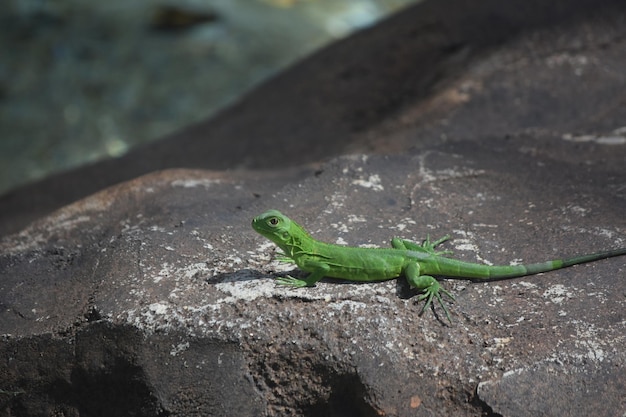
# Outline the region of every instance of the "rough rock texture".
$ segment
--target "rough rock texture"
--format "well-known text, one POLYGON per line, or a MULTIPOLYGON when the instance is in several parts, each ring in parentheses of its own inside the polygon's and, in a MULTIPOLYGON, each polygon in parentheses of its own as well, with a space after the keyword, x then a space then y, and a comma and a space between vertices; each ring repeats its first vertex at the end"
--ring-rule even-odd
MULTIPOLYGON (((491 411, 504 415, 607 415, 624 408, 625 376, 626 265, 620 258, 532 277, 489 283, 447 282, 458 298, 452 309, 454 324, 447 327, 437 307, 421 316, 413 294, 403 280, 357 285, 328 280, 308 289, 276 288, 271 278, 285 269, 270 259, 273 246, 252 232, 249 223, 255 213, 277 206, 300 220, 317 237, 328 241, 385 246, 393 235, 414 238, 452 233, 451 247, 461 259, 499 263, 536 261, 626 245, 626 232, 623 160, 613 146, 579 145, 570 162, 537 152, 543 141, 531 137, 446 144, 407 156, 355 156, 336 159, 305 177, 286 184, 272 177, 242 178, 198 171, 167 171, 149 175, 106 190, 63 209, 2 241, 0 266, 3 340, 0 376, 5 391, 23 392, 4 400, 6 415, 112 415, 227 415, 478 415, 491 411)), ((563 153, 572 145, 561 141, 563 153)))
MULTIPOLYGON (((272 261, 273 245, 254 233, 249 224, 254 214, 277 207, 307 227, 317 238, 333 242, 385 246, 392 236, 416 239, 450 233, 454 240, 446 244, 460 259, 490 263, 529 262, 626 246, 626 134, 625 130, 626 5, 604 10, 603 2, 587 16, 576 15, 562 24, 525 30, 513 25, 517 37, 503 36, 470 60, 442 60, 439 68, 455 76, 420 76, 405 82, 423 87, 389 92, 400 100, 387 109, 365 114, 370 122, 352 130, 360 142, 379 153, 339 157, 313 167, 270 172, 179 170, 157 172, 110 187, 59 210, 0 240, 0 415, 130 416, 179 415, 373 416, 482 415, 624 415, 626 411, 626 260, 620 257, 531 277, 487 283, 448 280, 443 284, 458 297, 451 307, 454 323, 448 326, 438 307, 420 316, 415 296, 402 279, 380 283, 356 284, 327 280, 310 289, 276 288, 271 278, 285 273, 285 266, 272 261)), ((303 130, 288 150, 282 148, 292 128, 276 125, 277 141, 262 143, 253 151, 275 165, 316 134, 303 130)), ((396 22, 409 22, 417 16, 428 22, 440 8, 431 1, 396 18, 396 22)), ((347 114, 308 126, 320 135, 349 124, 347 114)), ((491 8, 468 14, 482 23, 506 13, 486 1, 491 8)), ((309 81, 287 73, 284 82, 295 90, 309 81)), ((384 39, 389 21, 362 36, 384 39)), ((354 40, 336 46, 336 57, 347 57, 354 40)), ((538 21, 552 24, 559 8, 555 5, 550 18, 538 21)), ((352 145, 342 142, 331 148, 332 153, 352 145)), ((261 133, 281 118, 256 127, 261 133)), ((417 35, 400 44, 424 41, 417 35)), ((450 56, 465 56, 461 45, 450 56)), ((371 56, 369 66, 384 65, 371 56)), ((268 106, 257 98, 257 111, 268 106)), ((334 55, 327 49, 317 59, 334 55)), ((307 157, 319 158, 315 147, 307 157)))

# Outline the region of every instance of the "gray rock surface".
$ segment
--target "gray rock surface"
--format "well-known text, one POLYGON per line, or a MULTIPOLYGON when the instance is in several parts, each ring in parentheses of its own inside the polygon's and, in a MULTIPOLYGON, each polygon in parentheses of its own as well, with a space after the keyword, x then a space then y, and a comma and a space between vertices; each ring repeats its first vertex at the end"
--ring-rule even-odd
MULTIPOLYGON (((314 288, 290 289, 275 286, 271 278, 286 273, 286 267, 272 260, 273 246, 250 229, 251 217, 269 208, 278 208, 307 227, 316 238, 340 244, 386 246, 393 235, 417 240, 451 233, 453 240, 445 245, 460 259, 498 264, 537 261, 626 246, 626 145, 624 96, 625 6, 567 20, 564 24, 521 31, 502 44, 494 43, 466 66, 454 59, 440 65, 456 75, 422 79, 424 90, 404 89, 405 99, 367 116, 369 122, 351 130, 360 143, 374 152, 334 158, 325 163, 272 171, 164 170, 123 182, 66 206, 0 240, 0 411, 1 415, 164 415, 380 416, 477 415, 623 415, 626 411, 626 297, 626 262, 621 257, 530 277, 486 283, 447 279, 444 284, 458 299, 451 307, 454 323, 448 326, 438 307, 421 315, 415 295, 403 280, 358 285, 325 279, 314 288)), ((293 128, 284 127, 274 146, 260 144, 254 151, 275 167, 284 155, 298 154, 307 142, 293 141, 287 151, 282 145, 293 128)), ((341 135, 349 118, 344 113, 319 126, 320 148, 334 125, 341 135)), ((431 2, 396 19, 409 21, 418 10, 440 9, 431 2)), ((291 73, 281 82, 294 87, 303 82, 291 73)), ((363 36, 386 37, 384 24, 363 36)), ((350 142, 338 142, 329 153, 351 148, 350 142)), ((321 157, 314 148, 300 163, 321 157)), ((316 133, 302 130, 302 141, 316 133)), ((334 54, 326 50, 317 59, 334 54)))
POLYGON ((193 409, 201 414, 236 415, 479 415, 491 409, 500 415, 606 415, 623 408, 626 265, 621 257, 533 277, 487 283, 448 281, 445 285, 456 294, 452 326, 447 326, 438 309, 420 316, 420 308, 404 280, 359 285, 327 280, 310 289, 277 288, 271 280, 286 269, 270 259, 274 247, 249 229, 252 216, 265 209, 276 206, 298 218, 318 238, 332 242, 385 246, 392 236, 415 238, 451 233, 454 239, 449 246, 463 260, 495 263, 538 261, 626 245, 625 192, 626 175, 613 147, 583 144, 577 161, 558 161, 537 151, 543 141, 530 138, 444 144, 406 156, 353 156, 336 159, 303 178, 289 183, 261 175, 238 178, 200 171, 163 171, 113 187, 65 208, 1 242, 3 358, 0 374, 4 390, 24 391, 4 403, 8 410, 25 410, 25 415, 47 414, 53 409, 76 415, 101 415, 114 407, 115 415, 189 415, 193 409))

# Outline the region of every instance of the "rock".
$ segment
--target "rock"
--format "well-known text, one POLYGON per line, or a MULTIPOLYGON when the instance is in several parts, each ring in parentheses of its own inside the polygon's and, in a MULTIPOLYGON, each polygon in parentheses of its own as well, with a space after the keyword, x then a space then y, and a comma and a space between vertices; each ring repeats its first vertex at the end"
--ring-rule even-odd
MULTIPOLYGON (((626 294, 623 256, 531 277, 485 283, 443 280, 458 300, 450 306, 454 323, 448 326, 438 306, 420 315, 421 307, 403 279, 362 285, 325 279, 312 289, 277 288, 271 279, 286 272, 285 265, 272 261, 274 246, 250 230, 251 217, 273 207, 300 221, 316 238, 340 244, 386 246, 393 235, 417 240, 451 233, 453 240, 445 245, 461 260, 499 264, 538 261, 626 246, 626 171, 623 95, 624 5, 606 1, 587 16, 580 15, 584 1, 578 1, 564 24, 555 24, 559 1, 548 18, 511 26, 509 32, 497 26, 471 61, 461 60, 467 47, 455 48, 440 62, 447 75, 411 79, 421 90, 394 90, 394 103, 365 116, 367 123, 356 126, 345 112, 323 124, 313 116, 291 143, 287 140, 297 123, 256 127, 264 144, 253 149, 274 171, 215 171, 180 169, 155 172, 103 189, 0 239, 0 408, 2 415, 281 415, 425 416, 430 415, 623 415, 626 351, 623 346, 626 294), (303 165, 321 157, 324 141, 334 141, 328 155, 365 146, 376 153, 337 157, 323 164, 303 165), (318 137, 319 148, 301 156, 309 139, 318 137), (339 141, 346 132, 357 147, 339 141), (303 159, 280 163, 295 153, 303 159)), ((490 19, 491 1, 468 14, 464 35, 490 19)), ((407 23, 421 12, 443 11, 431 1, 389 21, 407 23)), ((389 22, 358 36, 398 39, 389 22)), ((239 105, 242 115, 272 108, 259 98, 239 105)), ((149 153, 134 162, 149 171, 159 152, 149 153)), ((311 80, 290 74, 282 82, 291 87, 311 80)), ((317 58, 349 55, 339 47, 320 53, 317 58)), ((367 95, 366 77, 351 80, 367 95)), ((82 184, 89 176, 73 175, 71 184, 82 184)), ((192 160, 207 155, 187 147, 192 160)), ((232 131, 215 121, 220 136, 232 131)), ((347 40, 342 46, 352 51, 357 40, 347 40)), ((380 92, 400 85, 384 81, 380 92)), ((542 15, 529 6, 526 17, 542 15)), ((307 65, 325 67, 313 58, 307 65)))
MULTIPOLYGON (((626 352, 617 341, 623 336, 624 302, 623 257, 531 277, 489 283, 445 282, 458 299, 452 307, 454 324, 448 327, 438 307, 422 315, 413 293, 402 279, 372 284, 343 284, 329 279, 312 288, 290 289, 275 286, 271 279, 286 268, 269 260, 274 247, 250 229, 251 217, 270 207, 280 208, 306 226, 315 236, 326 241, 383 246, 395 235, 414 239, 451 233, 457 258, 479 262, 539 261, 624 246, 624 174, 621 156, 612 145, 582 144, 561 160, 540 151, 544 140, 529 137, 443 144, 405 156, 356 156, 339 158, 288 182, 258 173, 238 177, 200 171, 174 170, 151 174, 108 189, 65 208, 2 241, 0 262, 2 351, 1 379, 4 391, 23 392, 5 400, 8 413, 44 414, 59 410, 70 415, 99 415, 112 408, 116 415, 187 415, 192 414, 235 415, 478 415, 490 409, 503 415, 555 414, 553 398, 563 398, 559 415, 608 414, 621 405, 615 395, 626 382, 622 371, 626 352), (590 396, 574 388, 596 383, 590 396)), ((563 154, 574 149, 569 142, 560 141, 563 154)))

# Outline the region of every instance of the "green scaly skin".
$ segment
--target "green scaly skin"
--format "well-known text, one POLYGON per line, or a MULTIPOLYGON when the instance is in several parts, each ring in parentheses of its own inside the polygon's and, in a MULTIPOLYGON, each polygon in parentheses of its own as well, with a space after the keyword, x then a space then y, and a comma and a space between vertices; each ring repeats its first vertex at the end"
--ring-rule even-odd
POLYGON ((443 289, 433 275, 479 280, 501 279, 525 276, 567 267, 574 265, 626 254, 626 248, 619 249, 565 259, 524 265, 504 266, 494 266, 465 262, 444 257, 450 251, 434 251, 438 245, 449 239, 449 235, 432 242, 427 238, 421 245, 411 241, 395 238, 391 242, 392 248, 368 248, 348 247, 325 243, 315 240, 298 224, 276 210, 269 210, 253 219, 252 226, 256 231, 276 244, 284 253, 281 261, 295 263, 300 269, 310 273, 306 279, 298 279, 290 276, 277 278, 279 284, 297 287, 311 287, 323 277, 339 278, 352 281, 372 282, 392 279, 401 276, 405 276, 410 286, 423 292, 417 301, 426 300, 422 312, 431 305, 433 298, 438 301, 451 323, 450 313, 443 302, 441 294, 454 298, 447 290, 443 289))

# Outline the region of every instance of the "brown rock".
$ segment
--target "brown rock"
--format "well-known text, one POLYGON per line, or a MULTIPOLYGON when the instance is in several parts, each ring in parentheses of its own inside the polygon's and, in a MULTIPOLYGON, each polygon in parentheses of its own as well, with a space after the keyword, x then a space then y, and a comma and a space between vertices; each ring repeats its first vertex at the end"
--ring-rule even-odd
MULTIPOLYGON (((187 413, 193 408, 214 412, 238 406, 243 414, 312 415, 343 412, 362 415, 450 414, 477 415, 487 406, 503 414, 521 415, 519 392, 536 405, 527 412, 555 409, 549 398, 567 396, 565 415, 577 415, 580 410, 604 414, 620 404, 615 394, 625 382, 621 369, 626 351, 613 341, 621 338, 626 286, 621 258, 515 280, 486 283, 451 281, 445 285, 458 296, 453 308, 454 325, 447 328, 438 308, 420 316, 420 308, 404 281, 345 285, 329 280, 307 289, 277 288, 271 279, 279 265, 269 262, 273 247, 249 228, 251 216, 273 206, 291 214, 322 240, 383 246, 394 235, 411 238, 452 233, 458 259, 505 264, 513 260, 538 261, 624 245, 624 195, 615 195, 626 176, 611 148, 588 144, 578 145, 584 156, 577 162, 559 161, 537 151, 543 140, 520 138, 443 145, 408 156, 360 156, 341 158, 324 165, 318 173, 286 185, 261 175, 235 179, 197 171, 170 171, 149 175, 104 191, 71 206, 2 241, 0 265, 4 362, 0 374, 7 390, 25 391, 8 402, 11 411, 35 403, 29 414, 52 408, 96 415, 124 398, 116 413, 187 413), (579 385, 604 381, 589 395, 573 392, 569 383, 574 370, 579 385), (548 365, 552 378, 526 378, 548 365), (603 162, 581 169, 582 160, 603 162), (100 393, 100 401, 85 392, 100 393), (479 381, 486 382, 474 397, 479 381)), ((572 145, 562 142, 564 153, 572 145)))
MULTIPOLYGON (((453 240, 447 246, 461 260, 506 264, 512 261, 531 262, 625 246, 626 217, 624 107, 619 105, 625 79, 614 71, 624 63, 624 6, 553 25, 560 2, 554 2, 550 19, 529 5, 520 16, 534 16, 549 27, 523 31, 520 25, 481 29, 492 15, 512 16, 504 9, 469 9, 465 33, 509 33, 487 43, 493 48, 474 58, 466 69, 459 61, 442 61, 456 77, 433 84, 433 78, 422 78, 422 85, 433 87, 432 95, 409 89, 406 98, 366 117, 357 130, 344 112, 315 131, 301 130, 298 139, 320 137, 320 148, 289 162, 295 165, 317 159, 324 148, 321 140, 335 141, 348 131, 379 152, 388 145, 403 154, 344 156, 316 166, 315 170, 217 172, 200 170, 163 170, 103 190, 53 213, 0 240, 0 409, 4 415, 623 415, 626 353, 623 343, 626 295, 624 257, 497 283, 443 282, 458 298, 451 307, 454 324, 448 327, 439 308, 421 314, 415 296, 402 279, 365 285, 327 280, 313 288, 287 289, 273 285, 272 277, 285 273, 284 266, 269 260, 274 247, 249 228, 251 217, 268 208, 278 208, 307 227, 316 238, 337 243, 385 245, 393 235, 417 240, 451 233, 453 240)), ((285 155, 300 155, 306 144, 286 139, 298 123, 257 126, 261 137, 276 140, 267 163, 277 165, 285 155)), ((444 12, 433 1, 409 10, 392 22, 428 21, 444 12)), ((398 40, 390 22, 359 36, 398 40)), ((285 84, 311 87, 288 73, 285 84)), ((316 59, 346 54, 331 48, 316 59)), ((154 154, 146 158, 144 168, 150 170, 154 154)), ((398 86, 391 81, 376 92, 398 86)), ((262 157, 267 145, 253 149, 262 157)), ((329 154, 339 152, 343 145, 329 148, 329 154)))

